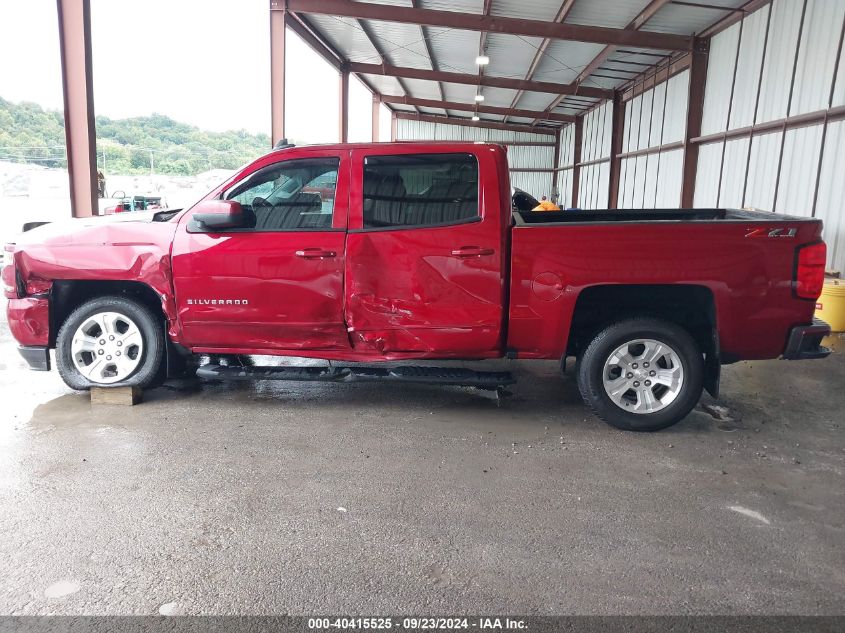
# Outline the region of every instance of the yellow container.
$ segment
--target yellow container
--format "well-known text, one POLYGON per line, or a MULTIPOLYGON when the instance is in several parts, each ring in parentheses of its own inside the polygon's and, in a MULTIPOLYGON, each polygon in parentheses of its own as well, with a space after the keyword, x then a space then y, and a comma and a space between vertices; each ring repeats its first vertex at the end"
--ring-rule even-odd
POLYGON ((824 287, 818 300, 817 299, 815 315, 830 325, 833 332, 845 332, 845 280, 841 279, 829 279, 825 279, 824 287))

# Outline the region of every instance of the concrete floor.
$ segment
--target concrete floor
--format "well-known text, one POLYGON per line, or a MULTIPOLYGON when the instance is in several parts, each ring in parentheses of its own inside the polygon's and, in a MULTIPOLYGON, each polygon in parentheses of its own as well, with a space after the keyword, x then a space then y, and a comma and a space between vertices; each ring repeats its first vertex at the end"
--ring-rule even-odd
POLYGON ((258 384, 154 390, 139 407, 97 406, 65 388, 57 375, 25 371, 4 324, 0 332, 0 499, 0 614, 310 613, 520 613, 524 614, 597 613, 842 613, 845 602, 845 353, 817 363, 760 362, 727 367, 723 375, 725 420, 698 409, 678 426, 655 435, 617 432, 587 414, 571 380, 561 382, 553 363, 520 366, 517 394, 501 409, 489 394, 469 389, 387 385, 258 384))

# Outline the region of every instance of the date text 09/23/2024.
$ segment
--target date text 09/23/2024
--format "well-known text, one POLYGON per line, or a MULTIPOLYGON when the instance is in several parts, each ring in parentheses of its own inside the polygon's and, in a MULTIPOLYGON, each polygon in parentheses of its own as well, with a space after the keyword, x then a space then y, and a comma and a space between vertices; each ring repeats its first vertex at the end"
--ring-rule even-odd
POLYGON ((343 617, 327 618, 309 618, 307 623, 308 629, 317 630, 340 629, 387 630, 393 629, 410 630, 465 630, 469 629, 490 630, 523 630, 527 628, 526 620, 515 618, 487 617, 468 618, 464 617, 405 617, 401 618, 381 617, 343 617))

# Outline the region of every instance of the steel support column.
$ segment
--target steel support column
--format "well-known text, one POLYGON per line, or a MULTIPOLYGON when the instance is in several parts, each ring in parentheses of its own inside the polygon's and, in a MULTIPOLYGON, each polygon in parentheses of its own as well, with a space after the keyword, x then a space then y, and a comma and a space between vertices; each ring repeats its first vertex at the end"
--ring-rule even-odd
POLYGON ((372 101, 371 138, 372 142, 379 142, 380 111, 381 102, 377 94, 373 94, 372 101))
POLYGON ((572 175, 572 189, 571 208, 578 208, 579 191, 580 181, 580 166, 582 154, 583 126, 583 116, 578 116, 575 121, 574 136, 573 160, 572 175))
POLYGON ((621 156, 623 144, 624 126, 624 112, 625 104, 622 99, 622 93, 617 91, 614 95, 612 108, 611 149, 608 200, 608 208, 618 208, 618 198, 622 160, 621 156))
POLYGON ((342 66, 339 77, 340 82, 339 87, 339 139, 342 144, 348 142, 348 123, 349 101, 349 70, 342 66))
POLYGON ((271 90, 271 142, 273 146, 285 137, 285 71, 286 31, 288 19, 288 13, 285 7, 285 0, 271 0, 270 24, 271 90), (279 7, 283 10, 272 10, 279 7))
POLYGON ((697 40, 691 57, 688 102, 684 143, 683 176, 681 194, 681 208, 689 208, 693 207, 698 162, 699 146, 691 140, 701 135, 701 130, 709 48, 709 40, 697 40))
POLYGON ((558 169, 560 158, 560 151, 561 131, 559 128, 555 133, 554 140, 555 138, 555 143, 553 157, 553 166, 552 191, 553 201, 557 204, 559 204, 561 200, 558 190, 558 175, 559 171, 558 169))
POLYGON ((63 88, 65 128, 67 161, 72 217, 87 217, 98 214, 96 147, 96 137, 91 56, 90 0, 57 0, 63 88))

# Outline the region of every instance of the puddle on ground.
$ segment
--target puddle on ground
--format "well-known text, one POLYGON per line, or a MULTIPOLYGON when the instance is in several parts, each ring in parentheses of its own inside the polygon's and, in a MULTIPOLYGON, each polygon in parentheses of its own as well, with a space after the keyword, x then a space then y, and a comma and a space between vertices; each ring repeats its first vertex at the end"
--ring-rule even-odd
POLYGON ((44 596, 48 598, 62 598, 80 591, 80 585, 76 582, 65 580, 61 580, 47 587, 44 591, 44 596))

